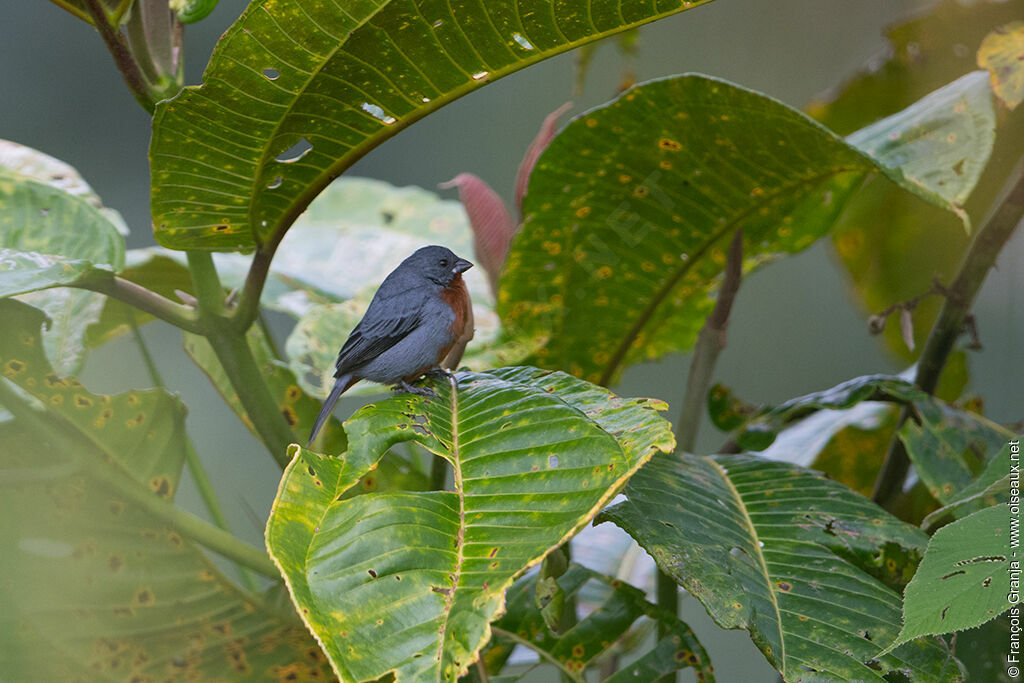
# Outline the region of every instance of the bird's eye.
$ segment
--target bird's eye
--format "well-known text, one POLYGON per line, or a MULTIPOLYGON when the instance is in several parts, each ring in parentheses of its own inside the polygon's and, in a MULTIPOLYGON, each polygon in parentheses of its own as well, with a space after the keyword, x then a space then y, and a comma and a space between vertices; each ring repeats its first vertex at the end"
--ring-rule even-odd
POLYGON ((450 264, 449 263, 447 259, 442 259, 440 262, 440 266, 442 267, 446 267, 450 264))

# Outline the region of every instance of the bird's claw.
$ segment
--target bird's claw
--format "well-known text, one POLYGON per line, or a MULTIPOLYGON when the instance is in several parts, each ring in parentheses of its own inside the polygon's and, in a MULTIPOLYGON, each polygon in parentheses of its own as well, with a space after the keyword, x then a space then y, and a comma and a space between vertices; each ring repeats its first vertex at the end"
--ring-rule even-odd
POLYGON ((431 378, 440 379, 446 379, 451 377, 452 375, 451 371, 439 366, 427 371, 424 376, 431 378))
POLYGON ((428 387, 415 387, 404 381, 394 385, 393 390, 397 393, 410 393, 415 395, 434 398, 438 398, 438 394, 432 389, 428 387))

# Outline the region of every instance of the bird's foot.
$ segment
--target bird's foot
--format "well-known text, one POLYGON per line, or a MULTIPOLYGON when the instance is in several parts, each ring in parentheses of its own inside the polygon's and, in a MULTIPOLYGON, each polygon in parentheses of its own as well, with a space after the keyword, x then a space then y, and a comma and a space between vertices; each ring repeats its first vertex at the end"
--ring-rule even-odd
POLYGON ((429 378, 440 379, 447 379, 451 377, 453 373, 445 368, 438 366, 426 372, 424 376, 429 378))
POLYGON ((437 398, 438 394, 432 389, 428 387, 415 387, 404 380, 393 386, 393 391, 396 393, 410 393, 415 395, 428 397, 437 398))

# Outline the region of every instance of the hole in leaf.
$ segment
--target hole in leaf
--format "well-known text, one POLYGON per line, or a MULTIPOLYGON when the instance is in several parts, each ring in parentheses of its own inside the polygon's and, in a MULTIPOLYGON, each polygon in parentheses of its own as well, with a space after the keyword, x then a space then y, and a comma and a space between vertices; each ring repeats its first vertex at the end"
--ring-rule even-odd
POLYGON ((272 81, 275 80, 280 76, 280 72, 275 69, 271 68, 266 68, 263 70, 263 74, 267 79, 272 81))
POLYGON ((267 186, 267 189, 275 189, 280 187, 283 183, 283 178, 279 175, 274 178, 267 186))
POLYGON ((377 578, 378 576, 377 572, 372 569, 370 569, 366 572, 373 578, 377 578))
POLYGON ((558 466, 559 460, 557 455, 551 455, 548 460, 548 466, 551 468, 555 468, 558 466))
POLYGON ((307 139, 303 137, 296 143, 276 157, 275 160, 280 163, 294 163, 310 152, 314 147, 307 139))

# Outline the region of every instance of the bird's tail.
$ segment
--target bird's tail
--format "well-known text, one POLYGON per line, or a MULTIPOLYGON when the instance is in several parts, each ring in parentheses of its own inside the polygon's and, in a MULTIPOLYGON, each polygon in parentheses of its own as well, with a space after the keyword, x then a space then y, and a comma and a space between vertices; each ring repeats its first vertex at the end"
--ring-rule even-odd
POLYGON ((324 423, 331 414, 339 397, 352 385, 352 376, 348 374, 337 378, 333 387, 329 395, 325 401, 315 421, 307 443, 307 448, 309 448, 324 423))

